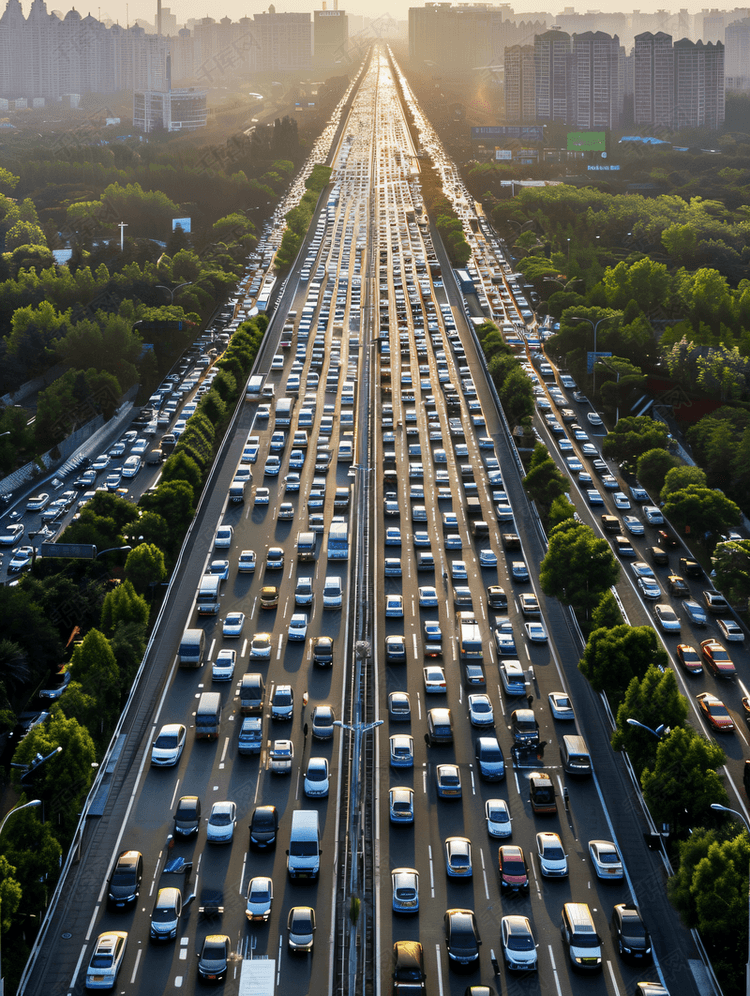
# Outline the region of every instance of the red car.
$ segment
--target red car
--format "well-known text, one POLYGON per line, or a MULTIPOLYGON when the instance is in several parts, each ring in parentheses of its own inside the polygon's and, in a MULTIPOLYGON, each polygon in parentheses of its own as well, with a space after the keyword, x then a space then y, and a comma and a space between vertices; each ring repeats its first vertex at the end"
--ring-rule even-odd
POLYGON ((699 674, 703 671, 701 660, 696 650, 692 646, 684 644, 679 644, 676 649, 676 655, 679 662, 690 674, 699 674))
POLYGON ((528 890, 529 886, 528 870, 522 847, 514 845, 501 845, 498 850, 498 864, 502 891, 519 892, 528 890))
POLYGON ((714 639, 709 639, 701 643, 702 655, 708 667, 717 677, 732 678, 736 678, 736 669, 727 651, 720 642, 714 639))
POLYGON ((724 703, 711 693, 707 692, 703 692, 696 696, 700 708, 705 718, 711 727, 718 732, 730 732, 734 731, 735 727, 734 723, 724 703))

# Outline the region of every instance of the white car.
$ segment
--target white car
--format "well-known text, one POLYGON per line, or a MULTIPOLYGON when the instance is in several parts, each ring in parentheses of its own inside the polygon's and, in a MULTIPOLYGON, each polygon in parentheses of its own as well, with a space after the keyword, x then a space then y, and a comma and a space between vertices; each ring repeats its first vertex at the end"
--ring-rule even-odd
POLYGON ((164 724, 152 746, 151 759, 152 765, 164 767, 173 766, 177 764, 184 748, 186 737, 186 729, 184 725, 178 724, 164 724))
POLYGON ((250 879, 247 890, 246 911, 246 916, 249 921, 258 921, 265 922, 269 919, 273 898, 273 882, 271 878, 266 876, 257 876, 250 879))
POLYGON ((271 654, 271 634, 264 632, 258 632, 251 638, 249 656, 252 658, 270 658, 271 654))
POLYGON ((275 455, 269 455, 266 460, 264 471, 264 475, 269 476, 278 476, 281 466, 281 462, 279 457, 275 455))
POLYGON ((520 971, 524 972, 533 971, 538 968, 538 946, 529 920, 525 915, 504 915, 501 920, 500 942, 506 967, 510 971, 520 971))
POLYGON ((291 774, 294 757, 294 745, 292 741, 284 739, 276 739, 272 743, 269 753, 269 768, 272 773, 277 774, 291 774))
POLYGON ((601 426, 603 423, 601 417, 595 412, 587 412, 587 418, 590 424, 596 426, 601 426))
POLYGON ((654 579, 646 577, 640 577, 638 580, 638 586, 644 598, 651 600, 657 600, 662 596, 662 592, 660 586, 654 579))
POLYGON ((228 843, 232 841, 236 822, 236 804, 231 801, 220 801, 213 804, 207 821, 207 841, 217 843, 228 843))
POLYGON ((618 491, 612 496, 616 507, 621 510, 629 510, 631 507, 630 501, 624 493, 620 491, 618 491))
POLYGON ((127 931, 107 931, 98 936, 85 977, 85 986, 86 990, 95 989, 114 989, 124 956, 127 945, 128 935, 127 931))
POLYGON ((244 550, 239 554, 238 567, 238 571, 241 573, 252 573, 256 571, 257 558, 254 550, 244 550))
POLYGON ((26 504, 26 509, 29 511, 41 511, 45 509, 50 500, 50 495, 47 493, 40 493, 40 494, 30 497, 26 504))
POLYGON ((569 696, 563 692, 552 692, 548 694, 548 700, 551 712, 554 718, 560 720, 572 720, 575 718, 573 708, 569 696))
POLYGON ((110 456, 106 454, 99 454, 91 464, 91 469, 92 469, 98 472, 108 468, 110 461, 110 456))
POLYGON ((392 908, 394 912, 409 913, 417 913, 419 909, 419 873, 413 868, 396 868, 391 872, 392 882, 392 908))
POLYGON ((420 607, 437 607, 439 603, 436 588, 433 586, 420 586, 418 589, 419 603, 420 607))
POLYGON ((654 612, 664 632, 671 633, 679 633, 681 628, 679 619, 670 605, 663 603, 659 603, 654 606, 654 612))
POLYGON ((467 580, 468 578, 467 570, 465 561, 458 560, 451 563, 451 576, 453 580, 467 580))
POLYGON ((256 487, 254 501, 255 505, 268 505, 270 500, 270 493, 268 488, 264 487, 256 487))
POLYGON ((245 621, 245 613, 238 611, 229 612, 224 621, 222 633, 225 638, 238 638, 241 636, 245 621))
POLYGON ((532 642, 543 643, 547 642, 548 638, 547 632, 543 623, 538 621, 534 622, 525 622, 525 627, 528 639, 532 642))
POLYGON ((623 516, 623 523, 628 531, 633 535, 644 535, 644 527, 640 520, 635 515, 623 516))
POLYGON ((494 725, 494 713, 491 701, 488 695, 484 693, 473 693, 468 696, 469 716, 471 725, 477 727, 486 727, 494 725))
POLYGON ((638 578, 647 578, 652 580, 656 580, 653 570, 649 565, 642 561, 636 561, 630 566, 637 579, 638 578))
POLYGON ((643 514, 647 521, 651 525, 660 525, 664 524, 664 519, 661 510, 656 506, 645 504, 643 507, 643 514))
POLYGON ((623 863, 619 851, 614 843, 606 840, 591 840, 588 844, 590 857, 597 877, 608 880, 615 879, 622 879, 624 875, 623 863))
POLYGON ((230 525, 223 525, 218 527, 215 537, 214 544, 214 549, 227 549, 231 547, 233 539, 233 527, 230 525))
POLYGON ((308 762, 307 768, 304 778, 304 792, 307 797, 316 798, 324 797, 328 796, 330 776, 328 760, 323 757, 311 757, 308 762))
POLYGON ((306 639, 308 620, 307 614, 301 613, 294 613, 290 620, 288 628, 288 639, 291 641, 302 641, 306 639))
POLYGON ((431 665, 423 668, 423 674, 425 690, 425 694, 441 694, 447 692, 447 687, 445 673, 442 667, 435 665, 431 665))
POLYGON ((260 437, 256 435, 252 435, 248 437, 242 459, 243 462, 256 463, 259 452, 260 442, 260 437))
POLYGON ((480 566, 493 568, 497 566, 498 563, 497 556, 492 550, 480 550, 479 559, 480 566))
POLYGON ((446 872, 449 877, 467 879, 473 876, 471 843, 468 837, 456 836, 446 837, 445 844, 446 872))
POLYGON ((24 524, 20 523, 14 523, 3 527, 2 535, 0 533, 0 545, 5 546, 13 546, 20 541, 24 534, 25 530, 24 524))
POLYGON ((231 649, 221 649, 217 655, 216 661, 212 664, 212 677, 214 681, 230 681, 233 676, 236 664, 236 652, 231 649))
POLYGON ((740 642, 745 640, 745 634, 741 627, 734 621, 721 618, 717 620, 717 624, 724 638, 727 642, 740 642))
POLYGON ((488 799, 485 804, 485 815, 489 836, 496 838, 506 838, 511 836, 512 832, 511 818, 508 807, 507 802, 501 799, 488 799))
POLYGON ((386 596, 385 613, 386 617, 400 618, 403 617, 403 598, 401 595, 394 594, 386 596))
POLYGON ((537 833, 536 838, 537 850, 541 872, 544 877, 564 877, 568 875, 568 860, 561 839, 557 833, 548 831, 537 833))

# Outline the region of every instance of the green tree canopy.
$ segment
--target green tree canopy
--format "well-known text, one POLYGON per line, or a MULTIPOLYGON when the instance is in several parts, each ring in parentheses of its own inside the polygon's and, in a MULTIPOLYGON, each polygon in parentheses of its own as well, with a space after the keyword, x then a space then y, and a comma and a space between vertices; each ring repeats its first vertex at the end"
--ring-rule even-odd
POLYGON ((603 594, 599 602, 592 613, 591 622, 592 631, 597 629, 604 628, 610 629, 622 624, 624 620, 616 599, 612 591, 608 589, 603 594))
POLYGON ((532 454, 529 472, 523 480, 524 487, 532 500, 536 502, 542 512, 546 512, 554 500, 567 492, 570 482, 562 474, 543 443, 537 443, 532 454))
POLYGON ((649 450, 662 449, 666 446, 669 433, 668 426, 645 415, 623 417, 604 438, 602 445, 602 454, 619 462, 633 462, 649 450))
POLYGON ((674 670, 669 668, 664 671, 651 665, 642 679, 632 678, 624 698, 617 711, 617 726, 612 736, 612 745, 615 750, 625 750, 628 754, 638 777, 645 768, 654 765, 659 739, 652 734, 627 722, 630 717, 656 731, 659 726, 673 729, 684 725, 688 712, 688 701, 679 691, 674 670))
POLYGON ((558 598, 564 605, 572 605, 575 609, 590 613, 598 603, 603 593, 618 580, 620 569, 606 540, 596 536, 589 526, 575 520, 565 520, 551 531, 547 553, 540 567, 540 583, 545 594, 558 598))
POLYGON ((130 580, 125 580, 106 594, 102 608, 101 623, 102 630, 110 637, 120 623, 134 623, 146 628, 149 620, 149 606, 145 599, 137 593, 130 580))
POLYGON ((596 691, 605 691, 613 708, 621 703, 633 677, 642 680, 651 666, 667 668, 668 660, 667 655, 652 626, 633 627, 623 624, 607 629, 592 630, 578 666, 596 691))
MULTIPOLYGON (((153 543, 143 542, 134 548, 128 555, 124 568, 126 576, 138 593, 143 594, 149 591, 151 585, 162 582, 167 575, 163 551, 153 543)), ((146 513, 147 516, 155 513, 146 513)))
POLYGON ((678 458, 663 448, 654 448, 645 452, 638 458, 636 471, 639 482, 652 495, 659 495, 663 486, 668 472, 673 468, 679 466, 680 462, 678 458))
POLYGON ((700 487, 706 487, 706 474, 700 467, 689 465, 682 465, 675 467, 668 471, 660 495, 661 502, 665 502, 671 494, 690 485, 696 485, 700 487))
POLYGON ((731 603, 747 608, 750 597, 750 540, 744 539, 722 542, 717 545, 712 556, 712 564, 715 571, 715 582, 718 589, 724 593, 731 603))
POLYGON ((684 531, 718 534, 728 527, 736 525, 740 522, 740 509, 736 504, 719 491, 693 485, 672 493, 668 498, 664 506, 664 515, 672 521, 677 529, 684 531))

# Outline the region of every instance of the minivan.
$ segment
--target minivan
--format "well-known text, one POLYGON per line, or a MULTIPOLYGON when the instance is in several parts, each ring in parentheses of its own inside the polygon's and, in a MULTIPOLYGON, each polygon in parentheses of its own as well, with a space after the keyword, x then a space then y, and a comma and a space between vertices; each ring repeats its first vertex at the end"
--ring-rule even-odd
POLYGON ((561 761, 565 772, 572 775, 588 776, 592 774, 591 758, 583 736, 578 735, 564 735, 560 749, 561 761))
POLYGON ((242 677, 239 694, 240 702, 240 711, 242 715, 261 715, 263 711, 265 692, 265 684, 261 674, 248 672, 242 677))
POLYGON ((218 738, 221 714, 221 695, 217 692, 203 692, 200 697, 195 716, 195 733, 196 739, 214 739, 218 738))
POLYGON ((453 735, 452 720, 451 712, 449 708, 433 708, 428 711, 428 731, 427 738, 430 746, 448 745, 453 744, 454 739, 453 735))
POLYGON ((336 576, 330 575, 325 577, 325 582, 323 592, 323 609, 330 609, 341 608, 342 604, 342 583, 340 578, 336 576))
POLYGON ((602 967, 602 953, 601 940, 596 930, 589 906, 584 903, 571 903, 564 904, 561 916, 561 930, 563 942, 567 948, 572 967, 582 971, 600 971, 602 967))

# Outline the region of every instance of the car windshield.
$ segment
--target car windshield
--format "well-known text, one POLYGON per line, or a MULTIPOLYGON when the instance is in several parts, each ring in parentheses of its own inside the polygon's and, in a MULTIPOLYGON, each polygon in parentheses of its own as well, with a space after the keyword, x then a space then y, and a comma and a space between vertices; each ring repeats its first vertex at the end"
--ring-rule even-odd
POLYGON ((274 703, 277 705, 286 705, 291 703, 292 697, 290 692, 284 691, 277 691, 274 697, 274 703))
POLYGON ((550 846, 549 845, 544 848, 543 855, 546 860, 553 860, 551 861, 562 860, 564 857, 564 852, 562 848, 556 845, 550 846))
POLYGON ((112 967, 113 961, 113 956, 109 954, 94 954, 91 960, 90 967, 100 969, 107 969, 112 967))
POLYGON ((515 858, 510 860, 506 859, 503 863, 503 871, 505 875, 516 876, 526 876, 526 871, 523 862, 519 859, 515 858))
POLYGON ((619 864, 619 859, 618 855, 614 852, 610 851, 599 851, 599 861, 604 864, 619 864))
POLYGON ((250 897, 250 901, 257 903, 268 902, 271 898, 270 891, 267 887, 258 888, 260 887, 254 887, 251 892, 250 897))
POLYGON ((155 747, 163 749, 173 748, 178 745, 178 736, 172 733, 166 734, 161 733, 158 737, 155 743, 155 747))
POLYGON ((508 939, 507 945, 510 950, 519 951, 529 951, 534 949, 534 942, 532 937, 528 935, 518 936, 520 935, 511 934, 508 939))
POLYGON ((231 823, 231 815, 227 812, 220 812, 212 814, 211 823, 215 826, 224 826, 231 823))

